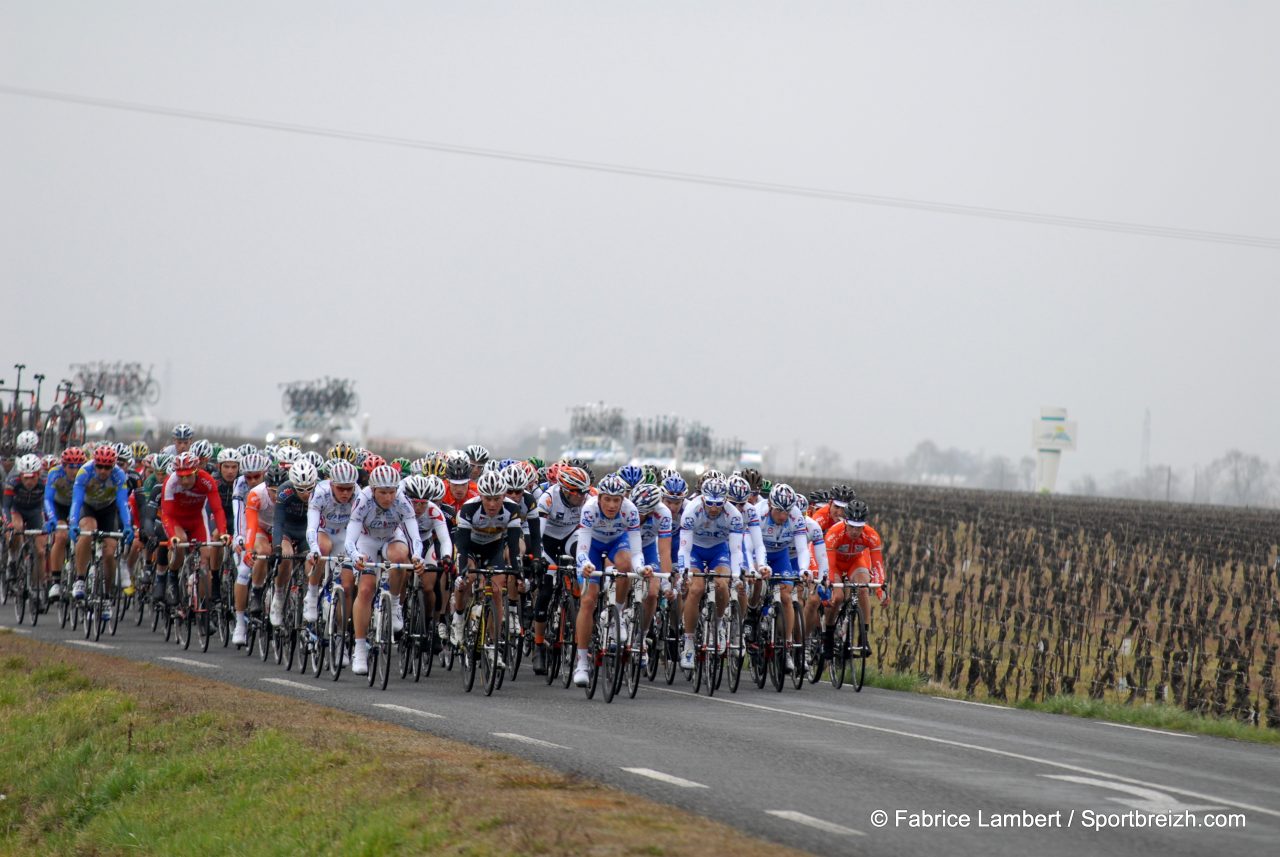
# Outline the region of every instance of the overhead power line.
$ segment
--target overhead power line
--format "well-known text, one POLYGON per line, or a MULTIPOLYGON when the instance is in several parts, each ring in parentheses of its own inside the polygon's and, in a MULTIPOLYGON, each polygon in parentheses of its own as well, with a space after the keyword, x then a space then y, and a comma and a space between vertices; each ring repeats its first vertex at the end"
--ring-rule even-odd
POLYGON ((572 169, 832 201, 1037 224, 1167 238, 1280 249, 1280 238, 1170 227, 1156 225, 1078 217, 851 192, 683 172, 517 152, 212 113, 4 85, 0 83, 0 94, 274 131, 572 169))

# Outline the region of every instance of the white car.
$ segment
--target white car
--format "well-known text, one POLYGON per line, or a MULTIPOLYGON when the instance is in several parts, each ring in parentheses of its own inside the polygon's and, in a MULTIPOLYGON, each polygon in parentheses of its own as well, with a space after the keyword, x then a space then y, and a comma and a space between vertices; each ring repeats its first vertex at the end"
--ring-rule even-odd
POLYGON ((337 442, 344 441, 358 447, 364 445, 364 436, 354 419, 344 416, 332 416, 291 417, 278 424, 265 435, 265 442, 271 444, 285 438, 294 438, 300 441, 305 448, 313 448, 322 452, 337 442))
POLYGON ((114 396, 105 396, 102 408, 94 411, 86 400, 85 407, 86 440, 115 442, 141 440, 153 446, 161 436, 159 420, 138 400, 123 400, 114 396))

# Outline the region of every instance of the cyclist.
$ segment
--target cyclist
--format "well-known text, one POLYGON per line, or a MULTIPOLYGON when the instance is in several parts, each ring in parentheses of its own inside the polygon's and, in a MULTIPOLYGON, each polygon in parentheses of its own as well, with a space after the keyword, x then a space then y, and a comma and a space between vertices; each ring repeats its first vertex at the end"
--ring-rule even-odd
POLYGON ((163 453, 174 456, 190 450, 194 437, 194 432, 191 426, 185 423, 179 423, 172 428, 172 442, 162 450, 163 453))
POLYGON ((641 528, 641 541, 645 567, 650 570, 660 572, 660 587, 649 586, 646 592, 642 627, 648 628, 656 611, 660 594, 671 594, 672 548, 672 516, 668 507, 662 502, 663 492, 656 484, 642 482, 633 489, 630 496, 640 518, 641 528))
MULTIPOLYGON (((117 454, 112 446, 100 446, 95 450, 92 464, 85 464, 77 474, 73 489, 68 536, 75 544, 76 579, 73 588, 73 598, 83 598, 85 594, 85 578, 93 549, 92 533, 98 530, 122 532, 126 547, 132 542, 133 531, 128 500, 126 473, 117 465, 117 454)), ((116 539, 104 539, 102 546, 104 581, 108 595, 113 588, 116 574, 116 539)), ((121 574, 121 584, 127 588, 131 585, 126 567, 121 574)))
MULTIPOLYGON (((192 450, 175 456, 173 464, 174 472, 165 480, 160 510, 163 527, 170 540, 171 568, 180 569, 185 559, 186 546, 171 543, 195 541, 205 543, 200 549, 200 565, 207 574, 213 567, 215 550, 208 542, 221 540, 227 528, 215 478, 201 468, 198 457, 192 450), (206 509, 211 511, 215 529, 210 534, 206 524, 206 509)), ((175 605, 177 601, 175 574, 168 574, 165 598, 175 605)))
MULTIPOLYGON (((329 478, 319 483, 308 504, 306 538, 310 552, 311 568, 307 594, 304 600, 304 621, 310 622, 318 620, 318 602, 322 573, 319 561, 321 557, 345 555, 345 533, 357 491, 358 471, 354 464, 344 456, 329 459, 329 478)), ((351 592, 352 577, 350 570, 344 568, 342 574, 346 578, 345 591, 351 592)))
MULTIPOLYGON (((275 505, 279 490, 287 480, 287 472, 277 465, 272 464, 266 469, 263 480, 247 494, 245 502, 243 539, 246 551, 255 555, 251 569, 248 594, 248 610, 256 615, 261 612, 263 599, 262 591, 267 575, 267 555, 271 550, 275 505)), ((241 604, 241 585, 237 583, 237 604, 241 604)))
MULTIPOLYGON (((54 533, 58 524, 66 524, 68 528, 56 532, 50 554, 49 566, 55 574, 60 573, 66 560, 71 506, 76 476, 88 458, 79 447, 69 447, 62 453, 60 465, 47 472, 45 483, 44 512, 46 533, 54 533)), ((56 581, 50 588, 50 598, 56 598, 62 593, 56 581)))
MULTIPOLYGON (((412 506, 399 487, 399 475, 390 465, 382 464, 369 472, 369 486, 362 490, 356 500, 346 530, 346 553, 354 562, 359 581, 353 612, 355 643, 352 660, 352 673, 360 675, 368 674, 368 652, 367 633, 378 576, 365 567, 370 560, 381 559, 393 563, 413 562, 419 571, 422 565, 422 544, 412 506)), ((397 601, 404 582, 403 571, 391 573, 391 588, 397 601)))
MULTIPOLYGON (((881 536, 865 523, 870 511, 864 501, 856 500, 848 505, 847 517, 836 524, 826 534, 826 546, 832 582, 839 579, 856 583, 884 583, 884 566, 881 536)), ((824 647, 829 655, 833 640, 835 616, 843 599, 843 590, 834 590, 826 613, 829 625, 825 630, 824 647)), ((868 617, 872 603, 863 589, 857 592, 863 615, 868 617)), ((880 588, 879 601, 887 605, 888 595, 880 588)))
MULTIPOLYGON (((236 626, 233 636, 233 644, 240 646, 247 643, 247 622, 246 611, 249 600, 249 590, 253 572, 246 562, 246 543, 252 533, 247 530, 247 501, 249 493, 264 482, 266 473, 270 465, 266 456, 256 451, 244 453, 241 459, 241 473, 234 484, 232 499, 234 514, 234 540, 237 551, 237 577, 234 596, 236 616, 236 626)), ((269 523, 271 513, 266 516, 269 523)))
POLYGON ((444 503, 459 511, 464 504, 479 497, 476 483, 471 475, 474 469, 473 465, 466 455, 450 455, 445 464, 445 475, 447 487, 447 492, 443 499, 444 503))
MULTIPOLYGON (((520 506, 506 499, 506 481, 498 470, 482 473, 476 484, 479 497, 468 501, 459 509, 456 536, 458 578, 455 582, 452 634, 456 643, 462 643, 465 610, 470 596, 472 577, 468 572, 481 568, 504 570, 512 566, 520 552, 521 525, 520 506)), ((506 590, 507 574, 498 574, 493 577, 494 592, 506 590)), ((504 599, 496 598, 496 604, 499 624, 504 616, 504 599)))
MULTIPOLYGON (((737 509, 731 506, 726 507, 727 485, 722 478, 714 477, 702 482, 701 495, 688 502, 682 512, 678 567, 683 570, 708 569, 718 575, 731 575, 736 580, 742 564, 743 539, 745 532, 743 517, 737 509)), ((706 578, 691 577, 684 607, 684 635, 680 665, 687 670, 694 667, 693 633, 706 583, 706 578)), ((716 578, 716 604, 726 610, 729 602, 729 579, 716 578)), ((727 645, 727 628, 722 622, 719 645, 727 645)))
MULTIPOLYGON (((436 503, 443 498, 446 489, 442 481, 436 476, 413 475, 402 482, 404 492, 414 509, 420 536, 424 538, 424 556, 426 555, 425 542, 429 535, 434 540, 434 551, 437 564, 446 567, 451 566, 453 547, 445 514, 436 503)), ((433 617, 437 615, 439 604, 439 572, 424 570, 420 574, 425 599, 426 617, 433 617)))
POLYGON ((557 582, 559 557, 575 555, 576 535, 582 509, 591 489, 590 480, 586 472, 578 468, 553 465, 556 479, 539 498, 539 515, 546 525, 542 527, 543 556, 548 565, 547 573, 538 583, 534 611, 534 674, 544 674, 546 653, 545 634, 550 604, 557 582))
MULTIPOLYGON (((611 565, 620 573, 633 571, 632 556, 643 558, 640 518, 636 506, 625 496, 630 492, 624 480, 613 473, 601 479, 597 487, 598 495, 587 500, 582 509, 577 535, 577 558, 578 582, 582 592, 575 629, 577 657, 573 678, 575 686, 584 687, 590 683, 589 647, 593 628, 595 610, 601 587, 596 571, 611 565)), ((615 603, 625 605, 631 582, 629 578, 620 577, 615 580, 615 603)), ((645 577, 651 572, 646 568, 645 577)))
MULTIPOLYGON (((313 464, 305 458, 297 458, 289 470, 287 483, 277 491, 272 529, 272 549, 281 551, 282 560, 278 563, 269 620, 273 626, 283 625, 286 593, 293 570, 293 557, 304 555, 308 546, 307 533, 309 518, 309 503, 318 481, 318 473, 313 464)), ((306 565, 309 573, 315 562, 307 561, 306 565)))
POLYGON ((854 502, 857 498, 853 488, 847 485, 838 485, 831 488, 829 502, 825 502, 812 511, 811 516, 819 525, 824 533, 828 531, 838 522, 845 518, 850 504, 854 502))
MULTIPOLYGON (((12 529, 10 544, 10 574, 14 573, 23 531, 29 529, 43 531, 36 539, 36 550, 43 559, 46 540, 43 530, 45 526, 44 515, 45 475, 40 457, 32 452, 17 457, 13 470, 4 481, 2 508, 3 512, 3 522, 12 529)), ((41 576, 46 578, 48 569, 42 561, 41 576)))
MULTIPOLYGON (((766 559, 760 574, 786 580, 779 586, 786 637, 790 640, 794 630, 795 616, 791 606, 794 587, 798 585, 802 571, 807 570, 807 563, 803 569, 792 563, 793 554, 807 561, 809 549, 807 530, 804 517, 796 508, 796 492, 788 485, 781 483, 772 487, 768 500, 770 509, 761 527, 766 559)), ((788 648, 786 668, 790 671, 794 669, 794 661, 788 648)))
MULTIPOLYGON (((218 489, 219 499, 228 527, 225 531, 230 535, 234 535, 233 531, 236 518, 236 511, 234 499, 236 485, 240 476, 240 454, 235 448, 227 447, 216 454, 217 472, 215 479, 218 489)), ((215 568, 221 568, 223 564, 223 548, 216 548, 214 558, 215 568)), ((214 600, 218 599, 223 595, 219 592, 221 575, 214 574, 214 600)))

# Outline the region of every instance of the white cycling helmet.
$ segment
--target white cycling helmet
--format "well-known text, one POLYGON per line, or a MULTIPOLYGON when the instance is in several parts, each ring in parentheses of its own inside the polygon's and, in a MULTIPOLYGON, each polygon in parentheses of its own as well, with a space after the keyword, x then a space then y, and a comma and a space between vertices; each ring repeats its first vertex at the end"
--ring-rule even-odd
POLYGON ((505 479, 499 471, 491 470, 481 474, 476 484, 478 492, 484 497, 497 497, 504 496, 507 490, 507 484, 505 479))
POLYGON ((241 461, 241 456, 237 449, 233 448, 224 448, 219 454, 216 462, 220 465, 226 463, 234 463, 239 464, 241 461))
POLYGON ((344 459, 332 459, 329 464, 329 479, 332 485, 355 485, 358 480, 358 470, 354 464, 344 459))
POLYGON ((399 473, 390 465, 384 464, 376 467, 370 472, 369 479, 370 486, 374 488, 395 488, 399 485, 400 479, 399 473))
POLYGON ((788 485, 784 483, 779 483, 771 489, 768 499, 769 505, 773 508, 784 510, 790 510, 795 506, 797 497, 796 492, 788 485))
POLYGON ((631 500, 636 506, 639 513, 643 515, 653 511, 660 504, 662 497, 662 491, 657 485, 642 483, 634 487, 631 493, 631 500))
POLYGON ((314 464, 304 458, 299 458, 292 466, 289 471, 289 482, 298 490, 312 490, 318 481, 318 471, 314 464))
POLYGON ((516 464, 514 464, 499 472, 504 479, 509 492, 519 491, 523 492, 528 482, 528 476, 524 469, 516 464))
POLYGON ((619 476, 615 474, 609 474, 600 480, 597 486, 598 491, 601 495, 608 496, 625 496, 630 490, 625 481, 619 476))
POLYGON ((443 481, 437 476, 432 475, 424 477, 427 483, 426 498, 432 501, 436 502, 443 498, 446 492, 446 487, 443 481))
POLYGON ((252 473, 258 473, 265 472, 270 465, 270 461, 265 454, 258 452, 247 454, 241 461, 241 467, 243 472, 252 473))
POLYGON ((27 453, 18 457, 15 463, 15 469, 18 473, 23 475, 32 474, 40 474, 43 468, 40 456, 32 453, 27 453))
POLYGON ((25 430, 18 434, 15 444, 16 450, 20 453, 27 453, 35 451, 39 442, 39 438, 35 431, 25 430))
POLYGON ((287 468, 297 461, 301 454, 299 448, 288 446, 279 446, 276 451, 276 459, 279 464, 287 468))

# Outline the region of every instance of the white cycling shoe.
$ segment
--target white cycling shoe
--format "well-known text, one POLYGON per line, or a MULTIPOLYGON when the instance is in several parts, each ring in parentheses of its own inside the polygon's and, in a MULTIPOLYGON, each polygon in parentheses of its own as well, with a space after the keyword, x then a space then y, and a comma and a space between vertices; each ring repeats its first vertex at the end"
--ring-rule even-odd
POLYGON ((304 599, 303 612, 303 620, 306 622, 315 622, 318 618, 318 603, 319 593, 314 594, 307 593, 304 599))
POLYGON ((454 612, 451 627, 451 641, 456 645, 462 644, 464 633, 464 614, 454 612))
POLYGON ((368 675, 368 653, 367 646, 357 646, 352 654, 351 671, 357 675, 368 675))
POLYGON ((280 626, 284 624, 284 598, 278 595, 273 596, 269 617, 270 624, 273 626, 280 626))
POLYGON ((691 670, 695 667, 695 654, 692 647, 684 647, 681 653, 680 665, 682 669, 691 670))
POLYGON ((404 625, 402 605, 398 600, 393 603, 392 618, 393 633, 397 633, 403 630, 404 625))
POLYGON ((587 665, 579 664, 574 668, 573 681, 576 687, 587 687, 590 682, 590 673, 587 665))
POLYGON ((233 632, 232 644, 236 646, 242 646, 247 645, 247 620, 241 620, 237 622, 233 632))

